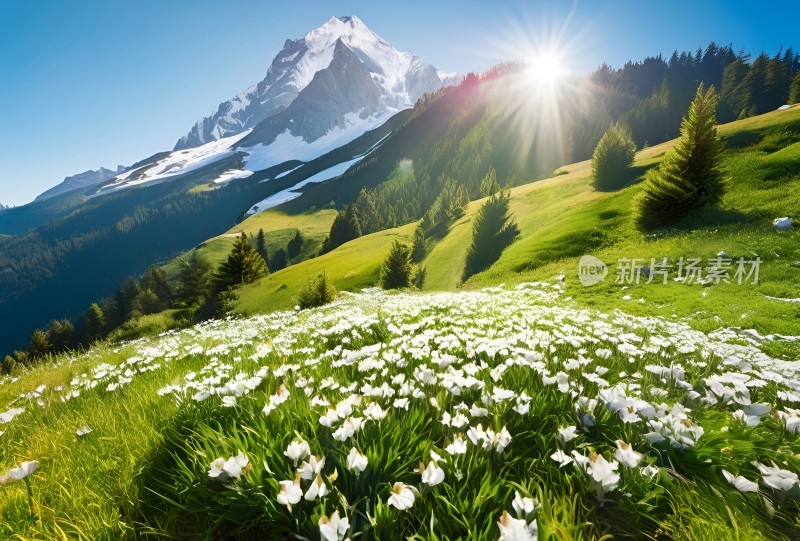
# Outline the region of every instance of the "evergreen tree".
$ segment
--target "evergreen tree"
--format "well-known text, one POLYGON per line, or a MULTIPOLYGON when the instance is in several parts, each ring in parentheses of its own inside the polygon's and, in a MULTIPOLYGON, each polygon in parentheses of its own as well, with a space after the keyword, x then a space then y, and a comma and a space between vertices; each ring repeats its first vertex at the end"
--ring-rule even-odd
POLYGON ((427 276, 427 269, 423 266, 419 266, 414 274, 412 281, 414 287, 421 290, 423 288, 425 280, 427 276))
POLYGON ((15 358, 10 355, 6 355, 2 363, 2 372, 8 375, 14 374, 18 368, 18 364, 15 358))
POLYGON ((227 260, 220 264, 212 279, 214 291, 220 293, 244 284, 252 283, 270 273, 262 257, 250 246, 246 233, 243 232, 235 241, 227 260))
POLYGON ((149 290, 154 294, 157 300, 158 308, 153 312, 164 310, 170 306, 172 299, 172 292, 167 282, 166 273, 161 269, 151 266, 143 276, 140 283, 142 290, 149 290))
POLYGON ((266 237, 263 228, 260 228, 256 240, 256 251, 262 258, 265 262, 269 261, 269 256, 267 248, 266 237))
POLYGON ((90 344, 102 339, 105 335, 106 323, 103 311, 98 304, 94 303, 87 310, 84 315, 84 333, 85 341, 90 344))
POLYGON ((358 217, 353 206, 350 206, 338 213, 332 225, 328 236, 323 243, 322 249, 322 253, 326 253, 347 242, 361 236, 362 231, 358 217))
POLYGON ((336 297, 336 289, 331 282, 326 271, 324 270, 313 281, 308 274, 306 283, 298 295, 298 305, 303 309, 319 306, 329 303, 336 297))
POLYGON ((303 242, 303 238, 301 234, 300 230, 297 230, 295 235, 289 242, 287 246, 287 252, 290 259, 296 258, 300 253, 302 248, 303 242))
POLYGON ((129 276, 125 280, 117 289, 111 303, 107 306, 108 322, 110 328, 115 328, 130 319, 141 315, 136 306, 136 299, 142 291, 141 286, 135 278, 129 276))
POLYGON ((519 230, 509 211, 510 201, 510 194, 504 191, 494 195, 481 206, 473 224, 472 241, 467 250, 465 265, 461 280, 465 280, 474 274, 486 268, 499 258, 502 252, 519 235, 519 230))
POLYGON ((793 81, 792 81, 788 98, 788 103, 793 104, 800 103, 800 70, 795 75, 793 81))
POLYGON ((288 255, 286 249, 282 248, 276 251, 273 255, 272 259, 270 262, 270 267, 276 272, 285 268, 288 266, 288 255))
POLYGON ((30 366, 31 362, 32 362, 29 355, 27 351, 21 351, 15 350, 13 355, 18 365, 26 366, 30 366))
POLYGON ((167 305, 161 301, 153 291, 149 289, 144 289, 137 297, 134 304, 134 309, 132 313, 137 314, 144 315, 156 313, 166 309, 167 305))
POLYGON ((352 212, 356 215, 362 235, 369 234, 378 231, 382 228, 383 222, 378 211, 375 191, 367 190, 366 188, 362 188, 352 208, 352 212))
POLYGON ((184 262, 184 266, 180 269, 177 297, 181 304, 186 307, 202 304, 203 300, 210 295, 211 287, 212 265, 204 255, 195 253, 188 262, 184 262))
POLYGON ((49 340, 47 333, 40 329, 36 329, 33 334, 29 343, 28 350, 29 357, 35 359, 40 359, 53 351, 53 347, 49 340))
POLYGON ((500 186, 496 178, 496 172, 493 166, 490 166, 488 172, 482 180, 480 186, 480 191, 481 197, 487 197, 493 195, 499 191, 500 191, 500 186))
POLYGON ((613 123, 600 140, 595 148, 591 162, 593 182, 596 189, 601 190, 613 190, 623 187, 627 182, 630 169, 634 160, 636 148, 632 138, 630 130, 627 126, 613 123))
POLYGON ((411 250, 407 245, 395 240, 383 264, 381 271, 381 286, 385 289, 394 289, 410 287, 412 274, 411 250))
POLYGON ((74 325, 67 319, 62 320, 51 320, 47 334, 49 341, 52 345, 53 351, 58 352, 66 351, 72 347, 74 338, 74 325))
POLYGON ((657 169, 649 171, 641 192, 635 203, 635 214, 639 226, 646 229, 672 224, 696 209, 719 201, 724 191, 724 180, 720 165, 721 145, 717 136, 716 119, 717 94, 712 86, 706 91, 701 84, 682 124, 680 141, 667 155, 657 169))
POLYGON ((418 263, 422 261, 426 254, 426 240, 424 231, 420 225, 415 230, 412 248, 412 258, 413 262, 418 263))

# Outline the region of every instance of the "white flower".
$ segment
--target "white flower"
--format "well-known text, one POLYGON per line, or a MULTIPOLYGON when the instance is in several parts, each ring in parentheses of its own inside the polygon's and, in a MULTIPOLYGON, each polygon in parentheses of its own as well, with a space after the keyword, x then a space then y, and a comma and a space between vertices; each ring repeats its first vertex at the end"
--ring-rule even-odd
POLYGON ((304 497, 307 501, 311 501, 317 498, 317 497, 322 498, 328 493, 328 489, 323 480, 321 474, 317 473, 316 478, 312 482, 304 497))
MULTIPOLYGON (((459 411, 452 419, 449 424, 456 428, 460 428, 467 425, 469 421, 468 417, 459 411)), ((445 415, 450 416, 446 413, 445 415)), ((444 420, 443 423, 444 425, 444 420)))
POLYGON ((38 466, 38 461, 30 461, 26 462, 22 462, 19 467, 15 467, 8 471, 8 476, 16 480, 20 480, 25 478, 34 473, 38 466))
POLYGON ((212 478, 217 478, 224 473, 223 468, 226 462, 224 458, 218 458, 211 462, 210 467, 208 471, 208 476, 212 478))
POLYGON ((289 445, 283 454, 291 460, 296 468, 298 460, 303 459, 311 454, 309 444, 305 441, 297 442, 293 440, 289 445))
POLYGON ((334 431, 333 436, 335 440, 343 442, 350 438, 362 428, 364 419, 359 417, 348 417, 338 429, 334 431))
POLYGON ((576 468, 588 474, 594 483, 598 498, 602 501, 605 493, 615 490, 621 477, 616 472, 620 463, 614 461, 608 462, 601 454, 593 453, 588 457, 582 455, 576 451, 572 451, 574 461, 576 468))
POLYGON ((409 404, 409 399, 407 398, 398 398, 393 402, 393 406, 398 409, 403 409, 408 410, 409 404))
POLYGON ((236 397, 228 395, 229 396, 224 396, 221 401, 223 407, 235 407, 237 403, 236 397))
POLYGON ((339 417, 335 409, 327 409, 324 415, 320 417, 319 422, 322 426, 330 427, 338 421, 339 417))
POLYGON ((576 432, 578 427, 574 426, 568 426, 570 427, 562 428, 558 428, 558 436, 561 441, 566 444, 568 442, 576 438, 578 434, 576 432))
POLYGON ((467 445, 461 434, 460 434, 454 438, 453 442, 445 447, 445 451, 451 455, 460 454, 465 454, 467 449, 467 445))
POLYGON ((239 478, 246 470, 249 464, 249 460, 240 449, 237 456, 229 458, 225 463, 223 467, 224 472, 231 478, 239 478))
POLYGON ((735 476, 723 468, 722 473, 726 480, 740 492, 758 492, 759 488, 757 483, 750 481, 742 476, 735 476))
POLYGON ((513 408, 517 413, 521 415, 525 415, 529 413, 530 407, 530 402, 522 402, 518 400, 516 405, 513 408))
POLYGON ((523 519, 515 519, 506 511, 504 511, 502 517, 497 523, 500 530, 500 534, 499 541, 536 541, 538 536, 538 528, 535 520, 529 524, 523 519))
POLYGON ((652 465, 648 465, 643 467, 639 470, 642 476, 650 479, 654 478, 659 472, 659 467, 652 465))
POLYGON ((493 440, 495 445, 495 449, 498 454, 502 454, 505 449, 510 443, 512 440, 512 438, 506 427, 504 426, 499 433, 494 436, 493 440))
POLYGON ((386 417, 387 412, 383 410, 380 404, 372 402, 364 410, 364 416, 369 419, 376 421, 380 421, 386 417))
POLYGON ((278 503, 282 505, 286 505, 291 512, 291 506, 299 502, 303 495, 303 492, 300 486, 300 477, 298 473, 294 481, 286 480, 280 482, 279 492, 277 498, 278 503))
POLYGON ((572 458, 561 450, 559 450, 549 456, 554 460, 559 463, 559 467, 563 467, 573 462, 572 458))
POLYGON ((347 517, 341 518, 338 510, 336 510, 329 519, 327 516, 322 516, 319 521, 320 534, 322 541, 342 541, 349 528, 349 522, 347 517))
POLYGON ((319 456, 309 455, 308 461, 304 461, 299 468, 299 472, 302 479, 307 480, 311 480, 321 472, 325 463, 325 457, 320 458, 319 456))
POLYGON ((421 480, 423 484, 426 484, 430 486, 434 486, 444 481, 445 475, 444 471, 438 465, 434 460, 431 460, 426 468, 424 464, 420 463, 421 480))
POLYGON ((360 473, 364 471, 368 464, 368 460, 366 456, 359 451, 354 447, 352 447, 347 457, 346 461, 348 469, 354 472, 360 473))
MULTIPOLYGON (((76 433, 77 437, 82 437, 92 432, 92 429, 87 425, 85 425, 77 430, 76 433)), ((0 435, 2 434, 1 432, 0 435)))
POLYGON ((484 417, 488 415, 488 411, 486 408, 480 407, 475 404, 473 404, 470 408, 469 412, 472 417, 484 417))
POLYGON ((397 481, 393 486, 391 495, 388 500, 388 504, 399 510, 405 510, 412 507, 415 499, 415 497, 418 492, 415 487, 397 481))
POLYGON ((642 458, 642 454, 635 451, 633 449, 630 445, 621 440, 616 440, 617 449, 614 455, 617 460, 625 466, 629 468, 634 468, 638 465, 642 458))
POLYGON ((539 508, 538 502, 536 499, 529 497, 524 497, 517 491, 515 491, 515 497, 512 503, 512 506, 518 518, 526 518, 533 513, 539 508))
POLYGON ((787 492, 799 484, 798 475, 792 472, 778 468, 777 466, 770 467, 759 463, 755 463, 761 473, 764 483, 775 490, 783 492, 787 492))

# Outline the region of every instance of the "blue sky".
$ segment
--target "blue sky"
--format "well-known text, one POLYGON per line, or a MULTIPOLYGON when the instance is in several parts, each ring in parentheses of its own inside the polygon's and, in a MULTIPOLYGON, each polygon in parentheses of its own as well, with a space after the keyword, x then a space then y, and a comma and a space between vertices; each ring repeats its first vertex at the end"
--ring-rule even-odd
POLYGON ((411 50, 444 71, 479 71, 516 55, 523 42, 557 41, 566 49, 565 61, 573 71, 588 72, 604 61, 616 67, 628 60, 677 50, 692 50, 713 40, 752 52, 776 52, 781 46, 800 45, 798 2, 753 3, 741 1, 673 1, 669 3, 589 0, 574 3, 560 0, 515 2, 437 1, 309 1, 275 2, 244 0, 213 1, 205 0, 77 0, 73 2, 30 0, 0 3, 0 204, 23 204, 70 174, 100 167, 128 164, 173 146, 197 119, 210 113, 220 103, 263 78, 272 57, 280 50, 286 38, 299 38, 334 15, 354 14, 400 50, 411 50))

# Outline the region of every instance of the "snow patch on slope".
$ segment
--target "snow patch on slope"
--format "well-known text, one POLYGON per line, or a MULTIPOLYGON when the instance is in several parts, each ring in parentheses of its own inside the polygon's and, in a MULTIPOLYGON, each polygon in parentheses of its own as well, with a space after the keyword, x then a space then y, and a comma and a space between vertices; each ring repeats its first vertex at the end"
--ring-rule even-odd
MULTIPOLYGON (((175 151, 153 164, 134 170, 128 171, 112 179, 98 189, 95 195, 107 193, 121 189, 144 184, 150 184, 160 182, 172 177, 190 172, 230 156, 236 152, 233 148, 236 143, 248 134, 250 130, 230 137, 217 140, 198 147, 175 151)), ((238 178, 243 178, 240 171, 238 178)), ((247 177, 253 171, 248 171, 247 177)))
POLYGON ((307 178, 290 188, 281 191, 270 196, 256 204, 247 211, 247 215, 252 215, 274 207, 302 196, 301 192, 295 191, 309 183, 316 182, 321 182, 332 179, 341 175, 351 166, 363 159, 363 155, 351 160, 340 163, 307 178))
POLYGON ((360 119, 360 111, 345 114, 345 128, 335 128, 322 137, 311 142, 306 142, 302 137, 292 135, 288 129, 279 135, 274 142, 268 145, 261 144, 250 147, 239 149, 247 154, 245 161, 245 169, 253 171, 265 169, 290 160, 308 161, 352 141, 364 133, 381 125, 398 111, 392 110, 379 115, 360 119))

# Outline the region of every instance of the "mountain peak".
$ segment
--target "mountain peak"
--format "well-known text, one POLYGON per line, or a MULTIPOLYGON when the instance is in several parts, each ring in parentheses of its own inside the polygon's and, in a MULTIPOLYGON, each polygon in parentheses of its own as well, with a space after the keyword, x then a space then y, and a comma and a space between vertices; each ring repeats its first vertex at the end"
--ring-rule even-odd
MULTIPOLYGON (((328 68, 338 50, 344 46, 365 66, 380 91, 384 112, 398 111, 411 106, 423 93, 435 90, 453 81, 438 72, 435 68, 412 53, 399 51, 369 28, 364 22, 354 15, 332 17, 322 25, 298 39, 287 39, 283 48, 272 61, 264 79, 228 101, 221 104, 214 114, 197 122, 186 135, 177 142, 175 150, 195 147, 217 140, 239 134, 278 114, 287 109, 303 89, 309 85, 317 73, 328 68)), ((344 114, 358 111, 340 111, 344 114)), ((340 83, 341 79, 329 78, 340 83)))

